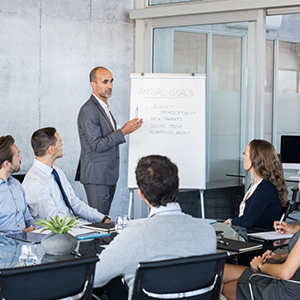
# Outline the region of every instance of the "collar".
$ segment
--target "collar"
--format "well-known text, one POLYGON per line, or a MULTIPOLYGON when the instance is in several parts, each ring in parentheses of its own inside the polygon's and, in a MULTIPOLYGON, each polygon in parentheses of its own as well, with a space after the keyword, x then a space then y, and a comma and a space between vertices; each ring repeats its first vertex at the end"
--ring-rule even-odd
POLYGON ((170 202, 172 203, 167 203, 167 205, 166 206, 152 207, 149 214, 149 218, 153 217, 154 215, 163 214, 181 214, 182 212, 181 208, 178 202, 170 202))
POLYGON ((13 180, 11 174, 7 179, 7 180, 0 179, 0 186, 2 184, 9 183, 9 185, 12 181, 13 180))
POLYGON ((100 104, 105 111, 106 111, 106 107, 109 111, 111 107, 111 105, 110 103, 107 99, 107 105, 98 97, 94 94, 93 95, 100 104))
POLYGON ((48 176, 51 176, 52 170, 53 168, 43 163, 36 159, 35 158, 33 165, 44 173, 48 176))

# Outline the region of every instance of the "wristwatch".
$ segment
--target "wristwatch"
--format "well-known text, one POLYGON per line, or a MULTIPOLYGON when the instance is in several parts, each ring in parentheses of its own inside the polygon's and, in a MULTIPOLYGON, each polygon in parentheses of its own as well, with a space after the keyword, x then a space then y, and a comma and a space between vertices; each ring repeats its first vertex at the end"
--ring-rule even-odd
POLYGON ((259 265, 258 263, 257 268, 260 272, 261 270, 262 265, 260 264, 259 265))
POLYGON ((110 220, 111 219, 108 215, 104 215, 106 216, 102 219, 102 223, 104 223, 108 218, 110 220))

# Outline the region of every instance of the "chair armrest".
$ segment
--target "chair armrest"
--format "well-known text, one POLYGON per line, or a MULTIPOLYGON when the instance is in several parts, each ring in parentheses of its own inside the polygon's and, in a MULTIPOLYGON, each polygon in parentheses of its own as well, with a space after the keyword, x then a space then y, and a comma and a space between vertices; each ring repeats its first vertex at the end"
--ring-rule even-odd
MULTIPOLYGON (((251 280, 255 277, 270 278, 268 279, 282 280, 279 278, 275 277, 265 274, 259 273, 256 273, 252 274, 249 278, 249 284, 248 282, 251 298, 251 300, 255 300, 253 293, 251 280)), ((299 281, 291 280, 285 280, 288 282, 293 283, 300 284, 300 282, 299 281)), ((283 279, 282 281, 284 281, 283 279)))

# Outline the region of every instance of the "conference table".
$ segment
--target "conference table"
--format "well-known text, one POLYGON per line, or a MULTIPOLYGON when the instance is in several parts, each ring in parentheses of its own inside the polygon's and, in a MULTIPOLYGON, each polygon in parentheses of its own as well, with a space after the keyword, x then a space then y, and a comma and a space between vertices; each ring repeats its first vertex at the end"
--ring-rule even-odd
POLYGON ((216 232, 224 232, 224 235, 220 236, 217 235, 217 239, 223 237, 234 240, 244 242, 250 242, 254 244, 261 245, 261 248, 241 252, 237 251, 233 251, 223 250, 217 249, 217 252, 222 252, 226 251, 229 253, 229 257, 226 262, 230 263, 244 265, 249 265, 250 261, 252 260, 254 256, 262 255, 265 251, 269 250, 273 251, 277 249, 287 248, 289 241, 289 239, 269 240, 270 241, 258 239, 247 236, 247 232, 246 228, 242 227, 236 226, 231 227, 223 222, 216 222, 211 224, 214 228, 216 232))
MULTIPOLYGON (((82 257, 90 256, 98 254, 104 249, 117 234, 113 232, 110 236, 84 241, 78 241, 78 245, 73 254, 60 256, 47 255, 40 244, 35 244, 34 247, 36 255, 36 260, 35 264, 41 264, 58 261, 74 259, 79 259, 82 257)), ((0 269, 19 267, 26 266, 23 261, 19 260, 22 250, 22 245, 26 245, 28 243, 8 237, 4 235, 0 235, 0 269)), ((260 244, 262 244, 262 248, 260 249, 242 252, 228 251, 229 255, 228 261, 237 264, 248 264, 251 259, 256 255, 260 255, 268 249, 272 250, 286 246, 289 240, 275 241, 271 241, 269 242, 260 240, 250 239, 248 241, 260 244)), ((235 230, 222 222, 216 222, 212 224, 216 232, 222 232, 222 236, 218 236, 215 238, 228 238, 239 241, 243 241, 247 240, 246 232, 244 228, 237 228, 235 230)), ((217 249, 217 252, 226 251, 217 249)), ((135 219, 132 223, 136 222, 135 219)))
POLYGON ((60 256, 54 255, 50 255, 46 254, 42 247, 40 243, 32 244, 25 242, 3 235, 0 235, 0 269, 14 268, 19 267, 42 264, 60 261, 72 260, 95 255, 99 253, 103 250, 101 243, 110 243, 111 237, 104 242, 97 239, 85 241, 79 241, 76 249, 73 254, 60 256), (33 247, 35 256, 35 260, 31 258, 26 261, 26 259, 22 259, 22 246, 26 245, 33 247))

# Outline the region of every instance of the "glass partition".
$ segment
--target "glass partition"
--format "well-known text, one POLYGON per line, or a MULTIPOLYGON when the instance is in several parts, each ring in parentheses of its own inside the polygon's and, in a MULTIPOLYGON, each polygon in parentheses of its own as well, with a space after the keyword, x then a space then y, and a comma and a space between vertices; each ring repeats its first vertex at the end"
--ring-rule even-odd
POLYGON ((277 133, 278 137, 278 143, 280 143, 280 136, 284 134, 287 135, 300 135, 300 93, 299 86, 300 64, 300 43, 284 42, 279 42, 278 69, 278 114, 277 119, 278 125, 278 129, 277 133))
POLYGON ((274 42, 272 41, 266 41, 266 57, 265 76, 266 76, 265 83, 265 93, 264 116, 264 139, 272 143, 272 139, 273 121, 272 123, 273 117, 273 76, 274 76, 273 72, 274 68, 273 69, 274 63, 273 53, 274 51, 274 42))
POLYGON ((207 34, 179 31, 174 31, 174 53, 177 55, 174 55, 174 73, 195 73, 206 74, 206 52, 207 42, 206 44, 207 34))
POLYGON ((210 128, 210 172, 209 181, 222 181, 226 180, 226 174, 239 174, 239 169, 242 150, 240 147, 241 127, 241 84, 241 44, 242 42, 240 37, 236 37, 213 35, 212 40, 211 82, 211 93, 210 114, 208 117, 208 125, 210 128))
POLYGON ((170 72, 179 73, 195 73, 206 74, 207 81, 207 179, 208 183, 222 182, 227 181, 238 181, 238 179, 226 175, 239 175, 242 170, 240 169, 243 149, 241 139, 246 137, 241 131, 242 106, 245 101, 242 97, 241 89, 242 75, 242 69, 246 70, 246 64, 242 65, 242 52, 246 53, 246 46, 243 47, 243 40, 245 37, 245 30, 242 30, 239 34, 237 29, 232 29, 223 24, 210 25, 154 29, 153 68, 153 73, 166 73, 170 72))
MULTIPOLYGON (((300 14, 282 15, 282 23, 279 29, 267 33, 267 38, 272 39, 266 42, 266 72, 265 105, 265 138, 268 139, 272 135, 272 142, 279 154, 281 145, 281 135, 300 135, 300 85, 300 33, 299 29, 300 25, 300 14), (271 87, 272 76, 274 80, 272 88, 271 87), (271 118, 271 112, 273 109, 273 118, 271 118), (269 129, 272 122, 272 130, 269 129)), ((291 187, 297 186, 297 182, 292 181, 297 170, 290 169, 285 169, 285 177, 288 181, 287 182, 290 198, 292 197, 291 187)))
POLYGON ((300 124, 299 120, 300 106, 299 81, 300 63, 300 32, 299 30, 300 14, 293 14, 291 15, 276 16, 282 19, 280 25, 275 29, 267 31, 266 52, 265 81, 265 100, 264 123, 264 138, 273 143, 278 153, 280 152, 280 139, 282 134, 300 134, 300 124))

